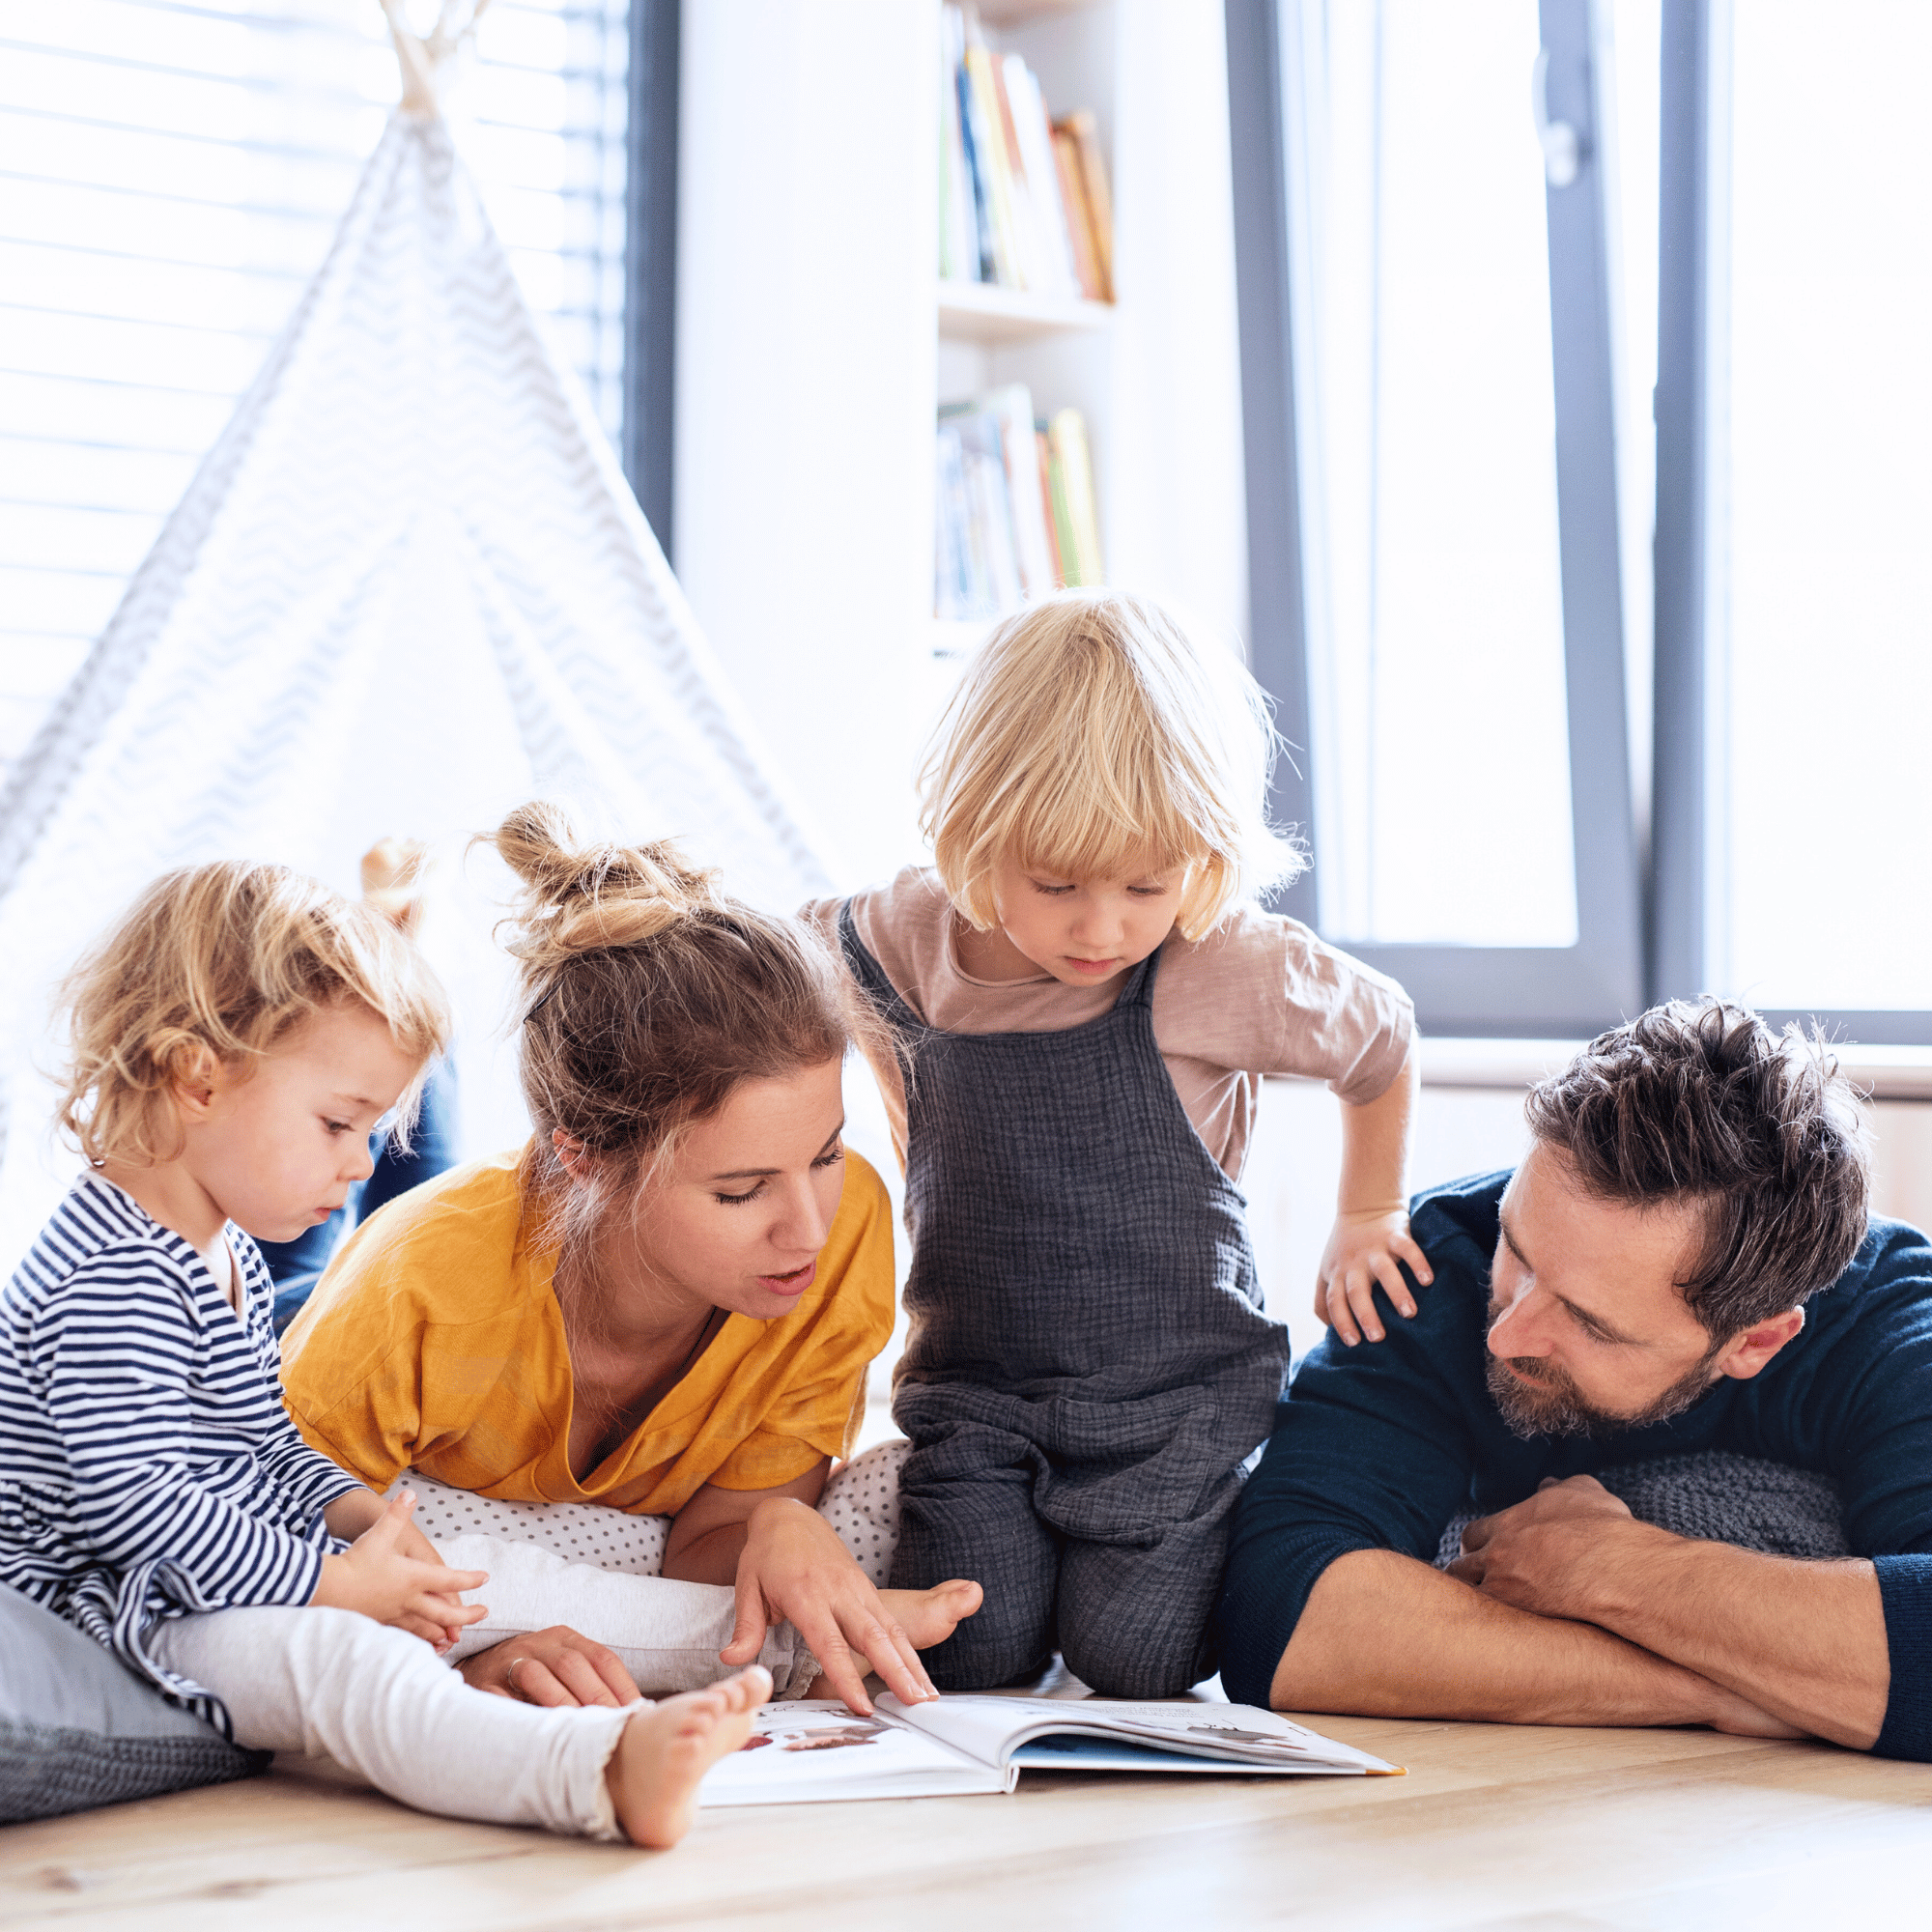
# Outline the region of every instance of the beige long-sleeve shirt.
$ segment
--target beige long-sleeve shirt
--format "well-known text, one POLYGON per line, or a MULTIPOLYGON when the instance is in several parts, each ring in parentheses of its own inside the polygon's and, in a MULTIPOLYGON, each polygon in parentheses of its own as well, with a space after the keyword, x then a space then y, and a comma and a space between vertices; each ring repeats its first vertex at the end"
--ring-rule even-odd
MULTIPOLYGON (((1413 1036, 1412 1003, 1398 984, 1326 944, 1294 921, 1243 903, 1200 942, 1171 934, 1165 945, 1151 1001, 1156 1043, 1190 1120, 1223 1171, 1238 1180, 1253 1132, 1262 1077, 1284 1074, 1321 1079, 1344 1100, 1358 1105, 1378 1098, 1402 1071, 1413 1036)), ((854 895, 856 931, 903 1000, 930 1027, 957 1033, 1047 1032, 1080 1026, 1110 1010, 1118 989, 1066 986, 1044 972, 1011 982, 974 979, 959 964, 955 938, 960 923, 936 870, 909 867, 888 884, 854 895)), ((905 1153, 905 1098, 895 1068, 880 1069, 895 1144, 902 1163, 905 1153)), ((801 916, 838 945, 838 898, 806 905, 801 916)))

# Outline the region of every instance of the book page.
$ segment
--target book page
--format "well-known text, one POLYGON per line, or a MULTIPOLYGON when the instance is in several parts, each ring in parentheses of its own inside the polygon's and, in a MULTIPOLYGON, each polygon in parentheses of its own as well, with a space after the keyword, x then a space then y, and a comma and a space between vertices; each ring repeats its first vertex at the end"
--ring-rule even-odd
POLYGON ((839 1702, 813 1700, 764 1705, 754 1716, 752 1737, 744 1747, 711 1767, 700 1785, 699 1804, 736 1804, 914 1796, 1010 1789, 1009 1776, 992 1766, 970 1761, 943 1741, 908 1728, 890 1715, 860 1719, 839 1702))
POLYGON ((1072 1700, 998 1696, 952 1695, 933 1705, 905 1708, 887 1695, 879 1706, 983 1762, 1006 1763, 1018 1747, 1039 1738, 1060 1735, 1094 1735, 1252 1769, 1336 1774, 1389 1773, 1397 1768, 1254 1706, 1189 1701, 1139 1702, 1094 1698, 1072 1700))

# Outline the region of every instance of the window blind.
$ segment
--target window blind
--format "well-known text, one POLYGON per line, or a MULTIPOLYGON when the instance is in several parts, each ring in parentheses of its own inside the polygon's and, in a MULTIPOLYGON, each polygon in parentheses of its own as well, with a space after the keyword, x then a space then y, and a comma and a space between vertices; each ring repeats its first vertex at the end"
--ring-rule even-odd
MULTIPOLYGON (((318 265, 399 91, 396 62, 378 0, 0 0, 0 781, 94 638, 318 265)), ((495 0, 477 28, 477 57, 448 103, 457 140, 559 356, 578 370, 608 434, 620 434, 622 404, 628 0, 495 0)))

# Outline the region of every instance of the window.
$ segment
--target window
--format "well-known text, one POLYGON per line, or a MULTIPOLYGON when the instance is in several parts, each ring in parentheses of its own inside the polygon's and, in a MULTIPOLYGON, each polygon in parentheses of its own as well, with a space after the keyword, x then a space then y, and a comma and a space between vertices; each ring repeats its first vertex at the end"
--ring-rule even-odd
POLYGON ((1665 224, 1681 241, 1663 294, 1660 483, 1675 543, 1667 577, 1660 550, 1659 679, 1675 690, 1683 722, 1660 766, 1660 973, 1665 990, 1723 989, 1768 1010, 1827 1014, 1840 1033, 1861 1040, 1932 1041, 1932 896, 1925 889, 1924 723, 1932 709, 1932 185, 1922 162, 1920 76, 1932 57, 1932 14, 1916 0, 1852 0, 1825 12, 1780 0, 1672 2, 1666 61, 1665 224))
POLYGON ((1613 106, 1587 0, 1436 1, 1231 0, 1229 14, 1256 665, 1299 750, 1276 807, 1311 842, 1315 866, 1292 909, 1410 986, 1426 1028, 1534 1034, 1592 1028, 1641 1003, 1639 891, 1626 700, 1624 518, 1648 506, 1620 497, 1613 106))
MULTIPOLYGON (((399 90, 395 59, 375 0, 0 0, 0 770, 25 747, 47 702, 76 667, 319 263, 399 90)), ((479 27, 479 60, 453 96, 451 121, 529 295, 614 438, 623 419, 628 12, 625 0, 497 0, 479 27)))

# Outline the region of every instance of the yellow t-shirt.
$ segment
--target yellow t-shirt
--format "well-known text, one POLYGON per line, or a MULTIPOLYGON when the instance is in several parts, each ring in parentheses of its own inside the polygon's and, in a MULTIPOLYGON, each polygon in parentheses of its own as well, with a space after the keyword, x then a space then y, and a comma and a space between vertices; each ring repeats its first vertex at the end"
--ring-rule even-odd
POLYGON ((741 1490, 774 1488, 848 1450, 864 1409, 866 1370, 893 1330, 894 1283, 890 1200, 875 1170, 848 1151, 842 1193, 814 1283, 789 1314, 767 1321, 732 1313, 697 1360, 630 1437, 579 1481, 568 1463, 573 1383, 564 1322, 552 1287, 555 1249, 532 1246, 519 1186, 520 1151, 456 1168, 386 1206, 345 1243, 282 1344, 284 1397, 300 1433, 316 1448, 380 1491, 408 1466, 471 1493, 526 1501, 593 1501, 639 1514, 675 1514, 706 1483, 741 1490))

